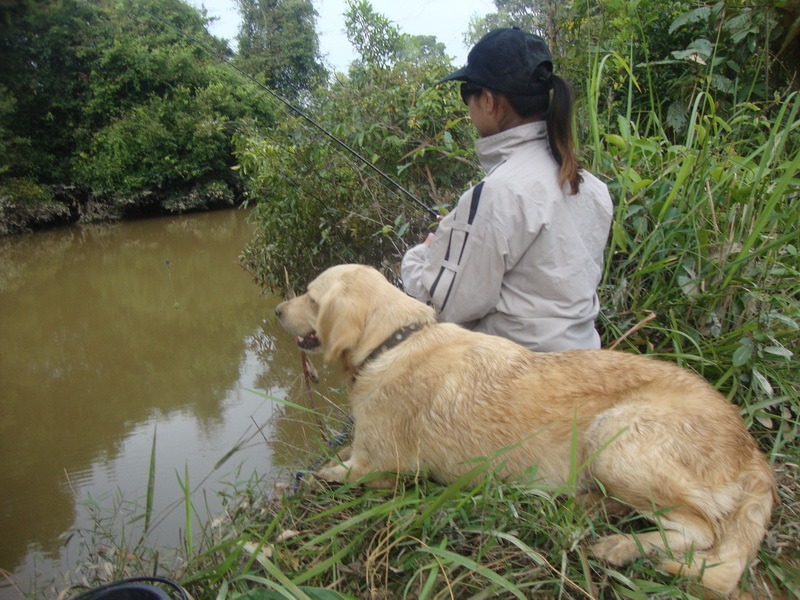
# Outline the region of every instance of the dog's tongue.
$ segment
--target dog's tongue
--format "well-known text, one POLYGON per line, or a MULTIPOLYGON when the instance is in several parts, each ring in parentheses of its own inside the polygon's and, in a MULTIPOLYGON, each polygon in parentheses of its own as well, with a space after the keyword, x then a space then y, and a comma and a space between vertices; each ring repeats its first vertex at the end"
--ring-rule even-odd
POLYGON ((316 332, 312 332, 305 336, 297 336, 296 340, 298 346, 302 349, 306 350, 310 350, 314 349, 320 345, 320 342, 316 332))

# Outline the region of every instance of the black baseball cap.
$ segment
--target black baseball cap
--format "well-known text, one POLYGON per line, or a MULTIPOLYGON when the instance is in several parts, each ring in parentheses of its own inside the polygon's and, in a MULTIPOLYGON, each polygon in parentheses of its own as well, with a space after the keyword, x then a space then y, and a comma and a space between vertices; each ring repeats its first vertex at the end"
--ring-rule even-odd
POLYGON ((549 79, 553 69, 552 56, 546 43, 540 36, 528 33, 514 27, 493 30, 480 39, 468 54, 467 65, 438 80, 435 85, 448 81, 457 80, 465 81, 503 93, 522 95, 538 95, 550 90, 549 79), (544 76, 541 70, 537 73, 537 69, 544 64, 544 76))

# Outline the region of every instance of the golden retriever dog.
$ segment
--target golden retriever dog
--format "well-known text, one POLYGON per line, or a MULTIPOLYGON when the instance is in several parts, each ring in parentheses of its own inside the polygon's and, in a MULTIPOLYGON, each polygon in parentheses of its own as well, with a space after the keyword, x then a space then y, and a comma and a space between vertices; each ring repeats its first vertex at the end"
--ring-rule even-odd
POLYGON ((374 269, 361 265, 341 265, 329 268, 308 285, 307 292, 276 307, 281 322, 305 350, 321 349, 326 363, 338 365, 350 385, 349 400, 355 425, 351 449, 319 471, 317 476, 331 482, 355 481, 367 475, 366 485, 386 487, 395 485, 397 473, 422 473, 446 485, 475 469, 477 457, 486 457, 502 479, 558 487, 569 481, 577 452, 578 492, 596 500, 602 489, 608 497, 648 516, 657 513, 661 531, 603 537, 590 548, 598 558, 619 566, 645 554, 656 554, 663 572, 697 577, 705 588, 725 596, 736 593, 741 575, 765 536, 775 497, 774 474, 734 406, 699 376, 667 361, 602 349, 537 354, 503 338, 472 332, 453 324, 439 323, 432 308, 404 294, 374 269))

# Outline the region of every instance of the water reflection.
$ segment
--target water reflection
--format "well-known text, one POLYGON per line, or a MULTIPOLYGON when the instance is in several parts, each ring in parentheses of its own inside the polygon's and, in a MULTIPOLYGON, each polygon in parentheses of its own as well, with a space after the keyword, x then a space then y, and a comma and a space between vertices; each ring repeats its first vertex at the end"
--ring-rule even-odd
MULTIPOLYGON (((147 482, 150 445, 157 430, 156 511, 180 497, 175 471, 189 474, 194 485, 208 475, 216 462, 247 432, 280 413, 278 434, 288 436, 285 444, 259 443, 234 458, 253 470, 267 471, 277 447, 301 449, 312 436, 306 418, 246 390, 259 388, 279 397, 299 393, 297 349, 286 335, 274 335, 271 316, 278 298, 262 296, 236 262, 250 234, 242 212, 229 211, 78 229, 65 229, 0 241, 0 483, 0 568, 32 576, 34 557, 38 554, 63 563, 64 550, 59 536, 82 519, 76 501, 113 492, 140 500, 147 482)), ((298 458, 290 450, 277 461, 291 462, 298 458)), ((169 525, 159 533, 171 534, 169 525)))

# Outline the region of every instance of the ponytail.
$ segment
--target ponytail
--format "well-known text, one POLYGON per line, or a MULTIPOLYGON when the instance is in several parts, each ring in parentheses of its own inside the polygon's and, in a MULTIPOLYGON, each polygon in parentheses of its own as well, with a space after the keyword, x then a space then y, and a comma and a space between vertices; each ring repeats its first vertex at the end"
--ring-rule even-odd
POLYGON ((577 194, 582 179, 580 175, 581 166, 576 155, 575 141, 573 133, 574 101, 573 91, 569 83, 560 77, 552 75, 550 79, 552 87, 549 109, 544 114, 546 121, 549 141, 552 154, 560 166, 560 182, 563 186, 568 181, 570 188, 571 195, 577 194))
POLYGON ((559 180, 561 185, 569 184, 571 195, 577 194, 582 180, 580 173, 581 167, 576 154, 576 147, 573 133, 574 99, 572 88, 567 81, 545 70, 540 75, 549 82, 551 91, 531 96, 505 94, 511 106, 520 117, 542 116, 546 121, 549 145, 552 155, 560 167, 559 180))

